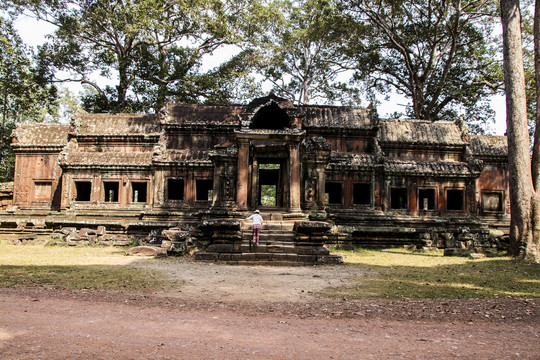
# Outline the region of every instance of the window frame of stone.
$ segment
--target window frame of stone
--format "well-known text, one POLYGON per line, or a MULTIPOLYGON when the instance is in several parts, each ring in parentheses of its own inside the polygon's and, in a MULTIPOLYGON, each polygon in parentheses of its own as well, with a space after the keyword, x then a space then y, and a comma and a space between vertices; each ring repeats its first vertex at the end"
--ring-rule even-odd
POLYGON ((33 180, 33 202, 48 202, 52 201, 52 183, 53 181, 49 179, 37 179, 33 180), (49 192, 48 196, 40 197, 38 197, 38 184, 44 185, 42 184, 48 185, 49 192))
POLYGON ((130 197, 129 199, 131 204, 139 204, 143 205, 149 203, 149 180, 145 179, 137 179, 135 180, 131 180, 130 183, 130 197), (134 201, 135 194, 133 193, 137 190, 135 189, 134 188, 134 184, 144 184, 145 190, 145 200, 143 201, 134 201))
POLYGON ((102 180, 102 189, 103 189, 101 198, 103 203, 108 204, 119 204, 120 202, 120 185, 122 182, 121 178, 117 180, 113 179, 102 180), (109 183, 116 183, 118 186, 117 190, 116 201, 107 201, 107 195, 106 184, 108 184, 109 183))
POLYGON ((344 200, 344 182, 342 181, 338 181, 328 180, 326 181, 325 182, 325 205, 330 206, 343 206, 344 200), (329 190, 328 192, 329 187, 328 184, 332 184, 339 185, 340 189, 340 202, 330 202, 330 198, 331 198, 329 190))
POLYGON ((353 182, 352 185, 352 203, 353 207, 368 207, 373 205, 373 184, 370 182, 364 182, 361 181, 357 182, 353 182), (368 197, 368 201, 367 203, 355 202, 355 195, 356 193, 355 188, 359 185, 367 185, 369 189, 367 199, 368 197))
POLYGON ((390 197, 389 202, 389 206, 392 211, 408 211, 409 207, 410 200, 409 197, 409 191, 407 187, 403 187, 403 186, 399 187, 395 186, 391 186, 390 188, 389 195, 390 197), (400 190, 404 191, 405 195, 405 203, 404 207, 394 207, 393 204, 393 197, 394 199, 393 192, 395 190, 400 190))
POLYGON ((195 188, 194 197, 195 202, 201 204, 206 203, 210 204, 212 202, 213 198, 213 179, 206 177, 199 177, 194 179, 195 188), (198 183, 203 181, 206 182, 211 186, 207 189, 207 197, 211 197, 210 198, 205 200, 201 199, 199 199, 199 188, 198 183))
POLYGON ((167 177, 165 183, 166 181, 165 187, 166 185, 166 200, 172 202, 184 202, 186 198, 186 179, 183 177, 167 177), (182 194, 181 198, 174 199, 170 198, 170 190, 171 186, 170 181, 182 181, 182 185, 181 190, 182 188, 182 194))
POLYGON ((487 189, 481 191, 481 204, 482 212, 486 214, 500 214, 504 213, 505 206, 504 205, 504 191, 502 190, 495 190, 487 189), (486 207, 486 202, 485 197, 490 194, 497 194, 499 197, 499 204, 500 210, 486 210, 485 205, 486 207))
POLYGON ((438 206, 436 205, 438 204, 437 197, 438 191, 436 187, 434 186, 422 186, 417 188, 416 194, 417 198, 417 209, 419 212, 426 213, 433 212, 437 211, 438 206), (424 209, 421 203, 421 199, 420 192, 423 191, 429 191, 429 190, 433 191, 433 207, 429 209, 429 199, 428 202, 428 209, 424 209))
POLYGON ((73 198, 74 200, 73 201, 78 203, 81 202, 88 203, 92 201, 92 192, 93 187, 92 180, 88 179, 75 179, 73 182, 73 188, 75 193, 73 198), (88 200, 78 200, 78 197, 79 193, 77 184, 84 184, 82 183, 86 183, 90 184, 90 190, 88 200))
POLYGON ((445 203, 445 211, 450 212, 456 212, 454 213, 460 212, 464 212, 466 211, 465 202, 465 195, 466 191, 465 187, 448 187, 444 189, 445 203), (449 209, 448 204, 449 195, 448 194, 449 191, 461 191, 461 209, 449 209))

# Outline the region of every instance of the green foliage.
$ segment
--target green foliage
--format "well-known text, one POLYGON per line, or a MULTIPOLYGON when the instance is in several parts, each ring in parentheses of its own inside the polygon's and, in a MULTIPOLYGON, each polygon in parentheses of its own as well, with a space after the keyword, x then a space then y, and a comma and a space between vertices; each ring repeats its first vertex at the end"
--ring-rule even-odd
POLYGON ((229 60, 224 60, 216 69, 202 70, 202 59, 223 49, 225 45, 236 44, 244 38, 248 22, 253 22, 244 10, 250 2, 246 0, 227 1, 213 0, 165 0, 115 1, 95 0, 91 1, 63 0, 52 6, 42 2, 37 6, 27 6, 38 18, 59 26, 50 41, 41 47, 39 53, 40 63, 47 72, 50 81, 77 81, 89 87, 82 100, 84 109, 94 112, 157 112, 169 98, 178 102, 231 101, 236 96, 243 97, 245 87, 250 91, 247 81, 235 81, 239 79, 248 79, 248 62, 244 61, 247 55, 243 53, 229 60), (96 74, 111 79, 117 78, 116 85, 103 86, 91 80, 96 74), (70 73, 67 79, 60 79, 56 77, 60 70, 70 73))
POLYGON ((339 76, 349 70, 352 63, 345 57, 342 41, 348 34, 347 29, 341 25, 341 18, 334 7, 326 0, 308 0, 299 2, 286 0, 274 1, 273 8, 279 10, 260 34, 252 40, 259 57, 257 63, 257 72, 263 76, 265 81, 270 82, 272 90, 275 94, 289 99, 298 104, 308 104, 312 102, 355 104, 360 102, 358 89, 347 82, 342 80, 339 76))
POLYGON ((0 18, 0 132, 0 181, 13 181, 14 155, 10 146, 11 140, 11 133, 17 123, 28 120, 37 121, 42 121, 49 115, 56 114, 57 102, 57 89, 47 83, 40 68, 33 64, 30 51, 25 46, 8 19, 0 18))
POLYGON ((261 205, 264 206, 276 206, 276 195, 277 187, 274 185, 261 185, 261 205))
POLYGON ((485 298, 508 297, 540 297, 540 264, 526 263, 504 256, 473 260, 461 257, 444 257, 441 253, 423 252, 413 252, 400 249, 369 251, 365 250, 353 251, 341 251, 347 264, 360 267, 368 271, 370 275, 358 279, 358 284, 351 287, 331 288, 324 290, 323 294, 329 296, 353 298, 389 298, 393 299, 414 298, 485 298))
POLYGON ((479 131, 494 114, 484 100, 501 87, 502 73, 497 51, 497 44, 492 36, 493 19, 498 20, 496 3, 487 0, 479 1, 456 0, 445 2, 436 2, 425 0, 356 0, 354 1, 337 1, 342 13, 346 17, 351 34, 348 49, 350 57, 356 61, 357 78, 363 80, 368 91, 383 93, 395 91, 408 97, 411 102, 407 115, 417 118, 430 120, 445 119, 454 120, 459 113, 467 119, 473 119, 478 122, 473 130, 479 131))
POLYGON ((14 168, 15 164, 15 157, 13 151, 11 147, 11 132, 15 125, 13 122, 8 122, 2 129, 0 143, 0 182, 8 182, 13 181, 14 168))

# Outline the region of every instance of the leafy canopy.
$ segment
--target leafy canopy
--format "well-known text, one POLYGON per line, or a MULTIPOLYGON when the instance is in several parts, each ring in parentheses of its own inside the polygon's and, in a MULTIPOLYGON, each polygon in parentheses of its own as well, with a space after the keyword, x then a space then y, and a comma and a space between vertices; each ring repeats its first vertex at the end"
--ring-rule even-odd
POLYGON ((348 38, 349 56, 356 61, 356 77, 366 82, 367 89, 381 93, 395 91, 408 97, 412 101, 407 114, 420 119, 434 120, 441 119, 455 119, 458 114, 466 115, 466 119, 475 119, 479 123, 472 124, 477 130, 494 115, 484 100, 501 87, 501 72, 495 43, 492 37, 493 23, 490 19, 497 14, 497 8, 491 0, 458 0, 442 1, 420 0, 360 0, 346 1, 336 0, 343 15, 348 17, 348 26, 352 34, 348 38))

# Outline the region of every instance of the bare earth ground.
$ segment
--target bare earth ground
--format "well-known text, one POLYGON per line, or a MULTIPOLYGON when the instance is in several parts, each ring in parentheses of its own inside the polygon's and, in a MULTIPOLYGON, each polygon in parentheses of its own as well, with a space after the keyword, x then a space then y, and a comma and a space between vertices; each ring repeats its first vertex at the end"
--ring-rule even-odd
POLYGON ((331 300, 316 296, 316 292, 326 287, 352 284, 353 280, 370 274, 351 266, 294 267, 236 266, 192 262, 187 260, 158 260, 126 257, 125 262, 135 266, 162 269, 182 285, 178 289, 138 292, 68 291, 37 289, 0 289, 0 359, 454 359, 540 359, 540 299, 438 300, 331 300))

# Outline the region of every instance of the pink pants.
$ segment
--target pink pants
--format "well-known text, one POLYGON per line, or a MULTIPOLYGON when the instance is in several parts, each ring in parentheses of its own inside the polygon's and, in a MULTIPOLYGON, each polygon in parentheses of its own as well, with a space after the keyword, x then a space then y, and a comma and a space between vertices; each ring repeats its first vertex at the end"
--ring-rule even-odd
POLYGON ((259 234, 262 227, 260 224, 256 224, 252 225, 253 236, 253 240, 252 240, 255 244, 259 245, 259 234))

